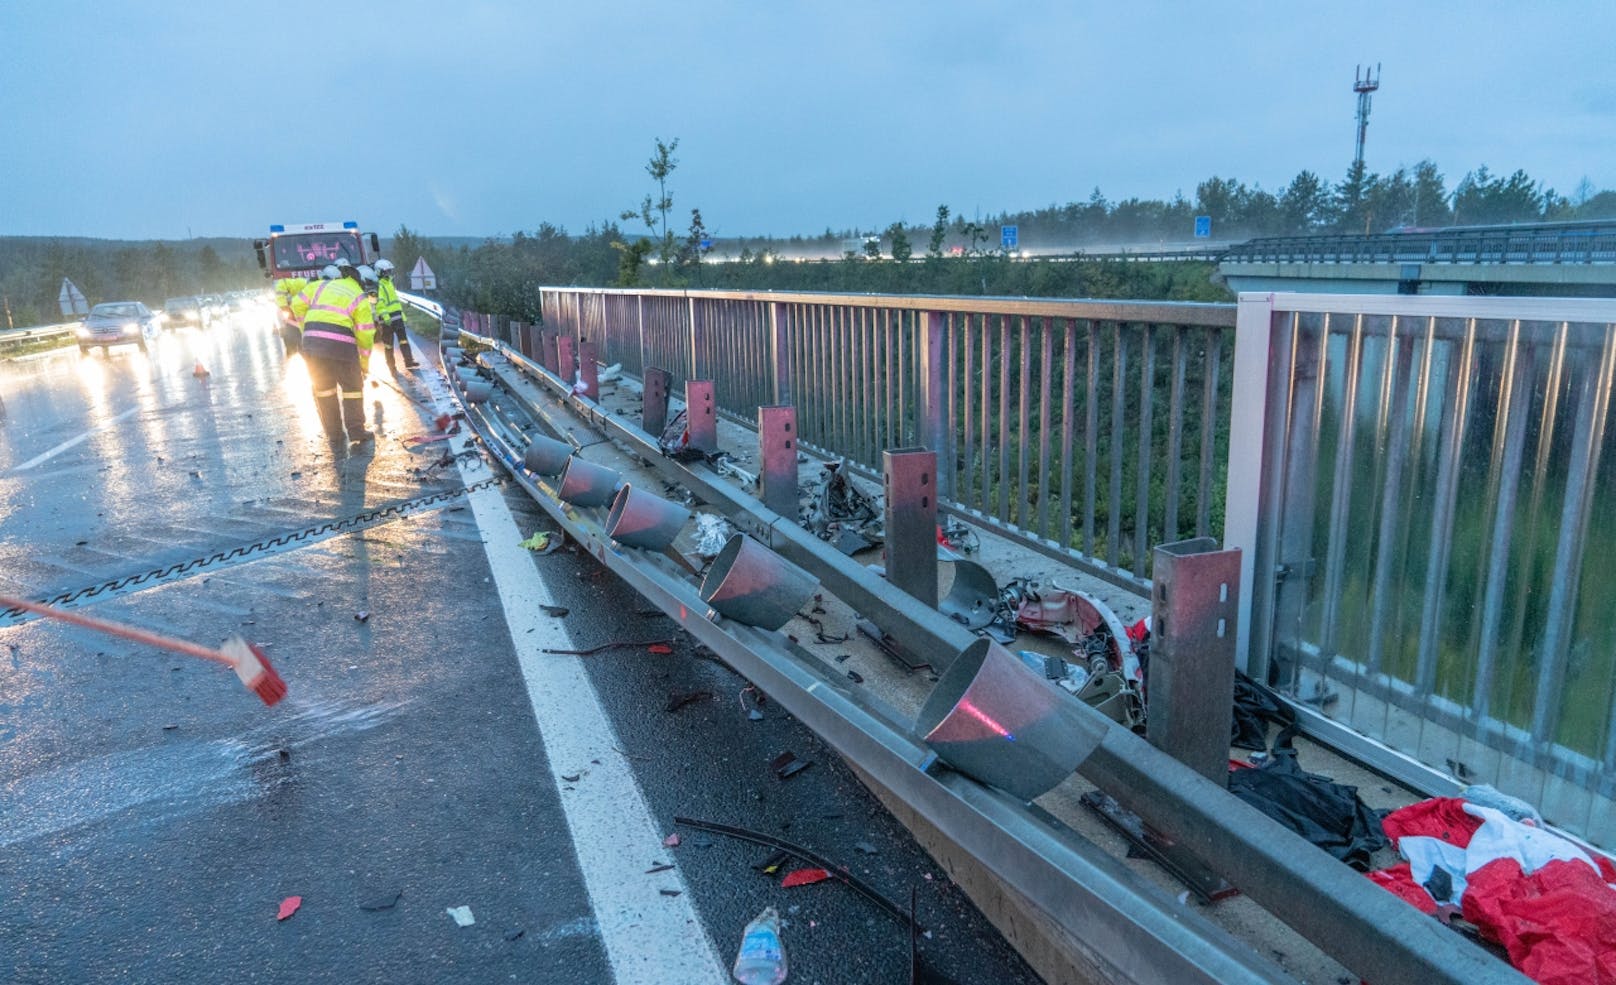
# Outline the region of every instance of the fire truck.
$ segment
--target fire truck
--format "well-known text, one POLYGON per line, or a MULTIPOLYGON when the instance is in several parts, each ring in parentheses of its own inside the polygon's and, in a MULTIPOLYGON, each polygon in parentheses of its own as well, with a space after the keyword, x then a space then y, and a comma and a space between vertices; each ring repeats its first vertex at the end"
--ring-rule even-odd
MULTIPOLYGON (((271 282, 294 275, 313 280, 322 268, 343 259, 356 264, 372 262, 381 255, 376 233, 362 234, 356 221, 293 224, 272 224, 268 239, 255 240, 253 244, 259 265, 271 282)), ((279 308, 280 332, 289 353, 298 349, 300 330, 285 307, 279 308)))

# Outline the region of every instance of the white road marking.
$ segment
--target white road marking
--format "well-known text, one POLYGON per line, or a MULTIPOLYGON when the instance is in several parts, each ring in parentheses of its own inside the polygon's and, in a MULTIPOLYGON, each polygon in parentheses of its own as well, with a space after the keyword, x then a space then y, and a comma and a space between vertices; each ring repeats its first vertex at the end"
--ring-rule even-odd
MULTIPOLYGON (((540 653, 542 648, 576 648, 560 621, 543 615, 542 605, 557 603, 535 568, 532 552, 517 545, 522 536, 497 487, 473 492, 470 500, 519 662, 604 947, 618 985, 676 985, 729 982, 729 975, 697 915, 678 869, 646 875, 654 865, 674 861, 673 850, 661 846, 665 834, 654 822, 580 657, 540 653), (662 889, 678 890, 681 896, 662 896, 662 889)), ((482 468, 470 473, 462 463, 462 476, 468 485, 484 476, 482 468)))
POLYGON ((141 409, 137 405, 82 433, 11 469, 8 474, 26 471, 80 444, 99 431, 104 430, 141 409))

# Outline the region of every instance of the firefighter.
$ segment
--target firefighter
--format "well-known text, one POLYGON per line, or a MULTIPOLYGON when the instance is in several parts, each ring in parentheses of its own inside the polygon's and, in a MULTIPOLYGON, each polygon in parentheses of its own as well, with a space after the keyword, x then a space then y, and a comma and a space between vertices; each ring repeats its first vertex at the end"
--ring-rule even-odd
POLYGON ((302 350, 308 369, 318 412, 327 433, 336 439, 344 431, 353 443, 371 442, 375 436, 365 425, 362 384, 375 334, 373 306, 362 285, 363 276, 374 272, 345 258, 334 264, 338 277, 309 286, 298 300, 306 300, 302 317, 302 350))
POLYGON ((274 293, 279 322, 279 331, 288 357, 298 352, 300 331, 298 321, 292 314, 292 302, 309 282, 303 277, 294 275, 281 278, 274 283, 274 293))
POLYGON ((375 269, 379 278, 377 311, 378 329, 378 341, 384 348, 384 355, 390 372, 397 374, 394 355, 395 344, 403 356, 405 368, 414 369, 420 365, 413 356, 407 334, 402 305, 391 277, 395 267, 391 261, 384 258, 376 260, 375 269))

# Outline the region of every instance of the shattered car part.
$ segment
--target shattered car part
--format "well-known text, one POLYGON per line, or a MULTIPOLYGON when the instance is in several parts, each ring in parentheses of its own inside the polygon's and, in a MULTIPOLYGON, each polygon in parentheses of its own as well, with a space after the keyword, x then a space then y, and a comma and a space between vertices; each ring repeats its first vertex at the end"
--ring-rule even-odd
POLYGON ((841 552, 850 556, 858 551, 881 544, 884 540, 881 509, 876 501, 862 493, 850 480, 843 462, 830 462, 823 466, 824 473, 811 501, 808 513, 808 526, 820 538, 834 543, 841 552))
POLYGON ((984 566, 940 550, 940 559, 950 564, 953 578, 949 592, 937 605, 941 612, 972 630, 982 629, 994 620, 998 611, 999 589, 990 572, 984 566))

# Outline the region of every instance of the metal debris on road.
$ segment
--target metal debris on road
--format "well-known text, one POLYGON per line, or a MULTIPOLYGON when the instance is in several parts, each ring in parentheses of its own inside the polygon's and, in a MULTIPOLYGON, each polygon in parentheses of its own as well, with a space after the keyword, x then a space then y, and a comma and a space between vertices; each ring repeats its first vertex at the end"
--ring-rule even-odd
POLYGON ((595 647, 584 649, 565 649, 547 648, 541 649, 541 653, 560 655, 575 655, 580 656, 591 655, 617 648, 629 648, 646 647, 652 653, 671 653, 671 639, 645 641, 621 641, 605 643, 595 647))
POLYGON ((646 870, 644 874, 654 874, 674 869, 675 865, 664 863, 653 866, 646 870))
POLYGON ((366 911, 380 911, 393 908, 402 896, 402 890, 392 889, 359 903, 359 909, 366 911))
POLYGON ((830 878, 830 873, 824 868, 805 868, 795 870, 785 875, 781 882, 782 888, 790 888, 803 885, 808 885, 824 881, 830 878))
POLYGON ((667 897, 676 897, 682 895, 682 891, 678 890, 664 888, 659 890, 661 895, 667 897))
POLYGON ((540 604, 540 608, 547 615, 558 618, 564 617, 568 615, 570 610, 565 607, 544 604, 540 604))
POLYGON ((664 710, 669 713, 676 712, 687 705, 702 700, 711 700, 714 696, 713 692, 705 690, 699 690, 690 692, 671 694, 664 710))
POLYGON ((354 619, 359 622, 362 623, 368 622, 370 615, 369 611, 361 611, 354 614, 354 619))
POLYGON ((770 766, 780 780, 786 780, 813 765, 812 761, 800 759, 793 752, 788 750, 771 761, 770 766))
POLYGON ((469 927, 476 923, 470 906, 446 907, 447 913, 460 928, 469 927))
POLYGON ((810 865, 824 869, 837 879, 896 918, 902 924, 914 927, 918 932, 925 933, 925 928, 915 924, 912 915, 842 867, 810 850, 764 833, 740 827, 680 816, 675 816, 674 824, 723 835, 782 851, 810 865))

